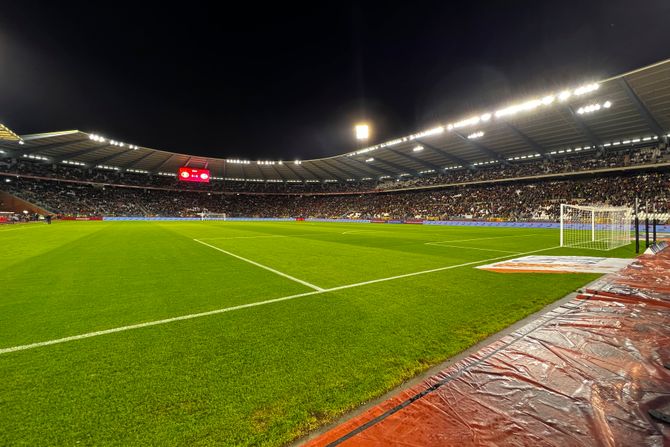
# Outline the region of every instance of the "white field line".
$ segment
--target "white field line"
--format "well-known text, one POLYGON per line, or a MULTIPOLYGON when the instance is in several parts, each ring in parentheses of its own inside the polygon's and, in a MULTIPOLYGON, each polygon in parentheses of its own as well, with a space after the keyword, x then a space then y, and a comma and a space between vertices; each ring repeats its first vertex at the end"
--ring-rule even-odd
POLYGON ((315 285, 292 276, 272 268, 235 254, 220 248, 197 239, 193 239, 194 241, 211 248, 233 257, 261 268, 306 286, 313 289, 317 291, 323 291, 324 289, 315 285))
POLYGON ((459 242, 463 242, 483 240, 499 239, 504 238, 509 238, 528 237, 540 235, 545 235, 545 233, 531 233, 533 234, 517 235, 500 236, 494 237, 474 238, 468 239, 452 240, 438 241, 428 242, 424 244, 435 244, 445 242, 443 243, 459 242))
POLYGON ((34 224, 24 224, 24 226, 16 228, 12 228, 0 229, 0 233, 5 232, 21 230, 26 230, 24 229, 39 227, 44 227, 48 225, 45 223, 36 223, 34 224))
POLYGON ((236 306, 198 313, 179 316, 160 320, 152 321, 93 332, 41 342, 0 349, 0 355, 13 352, 68 342, 109 334, 147 327, 160 325, 218 314, 251 307, 259 306, 276 302, 284 301, 315 294, 324 293, 319 291, 312 291, 299 294, 258 302, 245 304, 236 306))
POLYGON ((504 250, 492 249, 473 247, 453 245, 450 245, 438 242, 430 242, 425 245, 431 245, 441 247, 450 247, 462 249, 476 250, 483 251, 498 252, 505 253, 518 254, 521 252, 504 250))
MULTIPOLYGON (((121 332, 180 321, 188 320, 248 308, 296 299, 302 297, 321 294, 331 292, 399 279, 468 266, 512 257, 514 255, 505 255, 466 263, 437 268, 372 280, 325 289, 318 290, 257 302, 245 304, 198 313, 190 314, 159 320, 118 327, 110 329, 86 333, 57 339, 0 349, 0 355, 25 350, 79 340, 109 334, 121 332)), ((524 255, 555 249, 560 246, 546 248, 520 253, 524 255)))
POLYGON ((223 237, 205 237, 200 239, 209 240, 223 240, 242 239, 246 239, 269 238, 283 238, 288 237, 290 236, 282 235, 264 235, 260 236, 245 236, 223 237))
POLYGON ((377 230, 367 230, 363 229, 361 230, 353 230, 342 232, 341 234, 345 235, 352 234, 366 233, 370 232, 374 232, 377 230))
POLYGON ((246 239, 269 238, 288 238, 293 237, 314 236, 318 236, 327 235, 330 233, 318 233, 314 232, 312 233, 297 234, 283 235, 270 235, 248 236, 242 236, 220 237, 204 237, 199 240, 206 240, 210 241, 215 240, 223 240, 246 239))
MULTIPOLYGON (((325 289, 323 292, 330 292, 355 287, 398 279, 447 270, 468 266, 476 264, 498 260, 515 256, 515 255, 508 254, 501 256, 454 265, 415 272, 389 277, 383 278, 352 284, 325 289)), ((547 248, 525 252, 515 254, 517 255, 524 255, 560 248, 560 246, 555 246, 547 248)))

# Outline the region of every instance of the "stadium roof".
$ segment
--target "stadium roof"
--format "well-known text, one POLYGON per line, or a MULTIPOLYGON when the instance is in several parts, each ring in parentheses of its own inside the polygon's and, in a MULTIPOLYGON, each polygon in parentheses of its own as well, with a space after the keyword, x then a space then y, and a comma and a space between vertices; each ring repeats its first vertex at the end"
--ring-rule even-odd
POLYGON ((161 173, 174 175, 181 166, 210 169, 213 179, 243 179, 257 181, 338 181, 422 175, 459 167, 474 167, 485 164, 512 162, 529 158, 550 157, 555 154, 621 145, 667 140, 670 129, 670 59, 604 80, 591 82, 559 91, 544 92, 532 98, 523 98, 498 107, 458 116, 432 128, 376 145, 333 157, 299 161, 222 159, 181 154, 144 147, 77 130, 18 136, 0 124, 0 150, 11 156, 30 158, 45 162, 77 164, 120 171, 161 173))
POLYGON ((10 129, 1 123, 0 124, 0 141, 16 141, 16 142, 20 141, 20 137, 10 129))

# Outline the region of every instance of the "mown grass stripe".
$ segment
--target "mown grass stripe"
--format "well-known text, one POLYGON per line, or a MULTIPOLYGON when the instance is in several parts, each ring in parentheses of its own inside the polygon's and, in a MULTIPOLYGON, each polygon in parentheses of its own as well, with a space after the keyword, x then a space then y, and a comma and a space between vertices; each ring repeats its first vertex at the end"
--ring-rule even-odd
MULTIPOLYGON (((63 343, 142 328, 198 318, 254 307, 285 301, 292 300, 297 298, 337 291, 410 277, 453 269, 498 260, 515 256, 514 254, 496 257, 437 268, 377 279, 308 292, 257 302, 245 304, 203 312, 185 315, 159 320, 146 322, 98 331, 91 332, 67 337, 0 349, 0 355, 63 343)), ((525 252, 518 254, 523 255, 556 249, 558 245, 546 248, 525 252)))

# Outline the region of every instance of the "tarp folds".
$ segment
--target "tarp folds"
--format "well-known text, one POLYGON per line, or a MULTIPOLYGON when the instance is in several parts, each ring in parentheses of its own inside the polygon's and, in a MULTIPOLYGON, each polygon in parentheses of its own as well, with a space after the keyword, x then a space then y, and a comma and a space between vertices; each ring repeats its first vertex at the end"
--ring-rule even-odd
POLYGON ((655 256, 643 256, 622 271, 604 277, 575 299, 544 315, 532 323, 455 364, 417 386, 403 392, 308 443, 312 447, 334 443, 344 446, 469 446, 474 445, 509 446, 670 446, 670 425, 652 417, 649 410, 670 410, 670 354, 670 249, 655 256))

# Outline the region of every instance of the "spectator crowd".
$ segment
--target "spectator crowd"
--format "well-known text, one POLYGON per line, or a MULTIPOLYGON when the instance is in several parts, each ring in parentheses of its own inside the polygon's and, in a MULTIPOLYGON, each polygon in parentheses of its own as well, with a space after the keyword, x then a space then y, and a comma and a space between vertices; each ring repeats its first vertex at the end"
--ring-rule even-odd
POLYGON ((116 216, 194 216, 202 212, 225 213, 229 216, 252 217, 295 217, 385 219, 463 219, 555 220, 561 203, 632 205, 636 198, 649 203, 659 212, 670 212, 670 170, 616 171, 599 174, 585 174, 569 179, 562 177, 543 178, 538 175, 576 172, 640 164, 651 165, 667 160, 667 150, 655 148, 583 153, 548 159, 536 158, 516 163, 487 165, 474 169, 453 170, 431 177, 420 177, 386 183, 360 182, 345 185, 334 183, 306 183, 212 182, 205 191, 202 185, 178 184, 175 178, 125 172, 95 170, 74 166, 41 164, 26 160, 14 161, 0 158, 0 171, 9 172, 20 176, 0 176, 0 189, 61 215, 116 216), (433 186, 423 190, 402 190, 418 186, 433 186), (512 178, 524 178, 502 182, 485 182, 512 178), (313 194, 317 192, 338 193, 333 195, 313 194), (485 183, 467 184, 475 180, 485 183), (276 195, 258 194, 270 192, 276 195))
POLYGON ((229 216, 252 217, 281 217, 427 219, 462 219, 550 220, 557 219, 560 203, 605 204, 615 206, 632 205, 636 197, 643 203, 649 202, 659 212, 670 212, 670 172, 655 172, 635 175, 615 175, 567 180, 546 180, 453 186, 435 190, 406 192, 400 191, 331 195, 264 195, 245 193, 215 193, 122 187, 24 178, 13 179, 8 183, 3 183, 3 188, 13 194, 61 215, 122 216, 195 216, 201 212, 224 213, 229 216))

